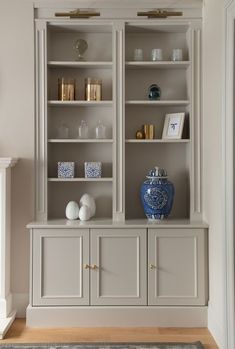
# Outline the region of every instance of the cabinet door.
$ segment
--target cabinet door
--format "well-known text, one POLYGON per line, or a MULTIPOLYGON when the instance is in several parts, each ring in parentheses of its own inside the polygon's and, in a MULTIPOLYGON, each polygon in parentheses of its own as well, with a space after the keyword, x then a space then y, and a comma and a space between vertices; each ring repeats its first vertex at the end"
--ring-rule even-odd
POLYGON ((206 255, 206 230, 202 229, 149 229, 148 236, 149 274, 149 305, 205 305, 206 301, 206 255))
POLYGON ((32 277, 33 305, 85 305, 89 303, 89 270, 84 268, 84 264, 89 264, 89 229, 33 229, 33 273, 32 277))
POLYGON ((146 294, 147 287, 146 264, 146 229, 91 229, 91 266, 98 266, 91 271, 91 301, 92 305, 147 305, 147 299, 146 294))

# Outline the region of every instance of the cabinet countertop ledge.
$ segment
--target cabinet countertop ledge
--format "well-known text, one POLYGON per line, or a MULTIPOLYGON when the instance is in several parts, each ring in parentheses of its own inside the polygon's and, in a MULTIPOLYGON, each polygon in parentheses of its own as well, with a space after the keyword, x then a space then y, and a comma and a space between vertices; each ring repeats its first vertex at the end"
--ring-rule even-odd
POLYGON ((33 229, 34 228, 54 228, 58 229, 69 228, 73 229, 76 228, 182 228, 208 228, 208 223, 201 221, 193 221, 185 219, 170 219, 159 222, 149 221, 145 219, 141 219, 120 221, 114 221, 110 219, 93 219, 89 221, 72 220, 60 219, 55 220, 39 221, 32 222, 27 225, 27 228, 33 229))

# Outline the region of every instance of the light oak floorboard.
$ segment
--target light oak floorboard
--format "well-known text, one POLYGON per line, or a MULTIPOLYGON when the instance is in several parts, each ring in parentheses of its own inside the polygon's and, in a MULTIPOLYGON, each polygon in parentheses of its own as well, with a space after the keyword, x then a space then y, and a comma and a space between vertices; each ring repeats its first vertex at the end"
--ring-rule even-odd
POLYGON ((0 343, 0 344, 9 343, 53 343, 90 342, 190 342, 201 341, 205 348, 206 349, 219 349, 207 328, 60 328, 46 329, 28 328, 25 323, 25 319, 16 319, 5 337, 0 343))

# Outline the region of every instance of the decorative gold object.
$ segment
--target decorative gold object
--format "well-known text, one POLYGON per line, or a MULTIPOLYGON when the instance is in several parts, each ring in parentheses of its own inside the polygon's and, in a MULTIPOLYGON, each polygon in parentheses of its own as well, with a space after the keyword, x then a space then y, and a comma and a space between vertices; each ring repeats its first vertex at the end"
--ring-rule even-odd
POLYGON ((59 78, 58 81, 58 100, 63 101, 70 101, 75 100, 75 79, 59 78))
POLYGON ((154 125, 150 124, 149 127, 149 139, 154 139, 155 133, 154 125))
POLYGON ((153 124, 144 124, 143 127, 144 138, 147 139, 154 139, 155 133, 155 128, 153 124))
POLYGON ((183 12, 177 12, 165 10, 157 9, 155 10, 144 12, 137 12, 137 16, 147 16, 149 18, 166 18, 170 16, 182 16, 183 14, 183 12))
POLYGON ((88 18, 96 16, 100 16, 100 14, 99 12, 83 11, 79 10, 81 9, 78 9, 68 12, 55 13, 55 16, 58 17, 70 17, 70 19, 83 18, 88 18))
POLYGON ((98 79, 91 78, 87 78, 86 80, 85 78, 85 100, 90 101, 100 101, 102 98, 102 80, 98 79))
POLYGON ((143 132, 141 130, 137 130, 136 133, 136 139, 143 139, 144 137, 143 132))
POLYGON ((149 139, 149 125, 148 124, 144 124, 143 127, 144 138, 147 139, 149 139))

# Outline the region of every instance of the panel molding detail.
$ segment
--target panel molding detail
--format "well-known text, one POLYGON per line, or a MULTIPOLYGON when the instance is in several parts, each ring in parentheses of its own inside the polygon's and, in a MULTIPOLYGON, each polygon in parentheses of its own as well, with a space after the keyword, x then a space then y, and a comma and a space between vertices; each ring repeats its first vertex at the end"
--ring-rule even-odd
POLYGON ((202 137, 202 124, 201 120, 202 114, 201 102, 202 98, 201 77, 202 72, 201 55, 201 46, 202 36, 201 29, 196 28, 192 30, 192 59, 193 63, 192 68, 192 118, 191 123, 192 121, 191 137, 193 141, 192 143, 191 158, 192 171, 191 175, 192 179, 191 188, 191 218, 195 220, 202 220, 202 184, 201 180, 202 176, 202 170, 201 165, 202 161, 201 157, 202 157, 201 143, 202 137))
POLYGON ((47 27, 45 21, 38 21, 36 28, 36 35, 35 39, 36 43, 36 64, 37 68, 35 72, 36 76, 36 107, 35 112, 36 116, 35 125, 35 173, 36 181, 35 179, 36 191, 35 189, 36 197, 36 204, 35 211, 37 220, 43 220, 47 219, 47 148, 47 122, 46 124, 47 116, 47 83, 46 85, 47 77, 47 55, 46 51, 47 39, 47 27))
POLYGON ((113 87, 115 104, 114 105, 114 116, 113 131, 115 136, 114 139, 114 155, 113 159, 115 176, 114 177, 114 196, 113 219, 117 221, 123 221, 125 218, 125 166, 124 162, 125 156, 125 107, 125 40, 124 36, 125 30, 124 22, 123 24, 118 21, 114 21, 113 36, 113 52, 114 72, 113 87))
POLYGON ((146 235, 147 233, 145 229, 91 229, 91 265, 97 265, 96 269, 91 271, 91 305, 146 305, 147 301, 146 295, 147 289, 146 280, 146 235))

